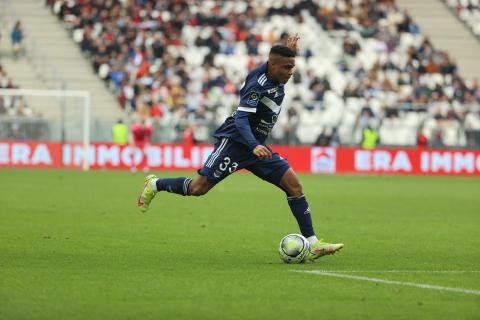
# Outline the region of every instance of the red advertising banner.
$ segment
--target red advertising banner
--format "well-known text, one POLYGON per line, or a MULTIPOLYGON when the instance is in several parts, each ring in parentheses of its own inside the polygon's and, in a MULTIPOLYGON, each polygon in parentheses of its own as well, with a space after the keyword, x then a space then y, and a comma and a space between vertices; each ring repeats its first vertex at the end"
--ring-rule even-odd
POLYGON ((420 174, 463 175, 480 175, 480 151, 456 150, 405 149, 382 149, 368 150, 345 148, 337 150, 336 157, 337 172, 350 173, 379 173, 402 174, 420 174))
MULTIPOLYGON (((271 146, 272 149, 288 160, 290 164, 297 172, 312 173, 346 173, 407 174, 480 175, 480 151, 464 150, 406 149, 383 148, 372 150, 367 150, 356 148, 333 148, 293 146, 271 146)), ((153 144, 146 151, 146 156, 139 150, 128 146, 122 147, 107 143, 92 143, 88 151, 88 158, 91 169, 105 168, 110 169, 128 169, 134 166, 140 167, 147 166, 152 170, 192 170, 200 168, 213 150, 212 145, 198 145, 188 146, 169 144, 153 144)), ((0 141, 0 167, 73 168, 81 168, 84 150, 80 143, 68 143, 64 144, 44 142, 0 141)))

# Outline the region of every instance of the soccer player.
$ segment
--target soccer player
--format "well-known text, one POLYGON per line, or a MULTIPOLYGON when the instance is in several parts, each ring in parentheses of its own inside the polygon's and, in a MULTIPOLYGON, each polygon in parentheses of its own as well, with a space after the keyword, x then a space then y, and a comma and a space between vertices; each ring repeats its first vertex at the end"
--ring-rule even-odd
POLYGON ((260 178, 282 189, 286 194, 288 203, 292 212, 298 223, 302 234, 306 237, 311 245, 310 260, 316 259, 324 255, 333 254, 344 246, 343 244, 331 244, 317 239, 313 226, 309 206, 297 176, 287 161, 274 152, 265 145, 265 141, 273 127, 281 110, 280 106, 284 97, 284 86, 292 76, 295 65, 295 56, 298 51, 298 35, 288 36, 286 46, 276 45, 271 48, 267 62, 248 74, 244 85, 240 91, 240 102, 236 111, 212 134, 217 140, 212 153, 198 172, 198 176, 194 179, 186 178, 159 178, 154 175, 148 175, 138 199, 138 205, 141 211, 147 211, 152 200, 158 192, 165 191, 186 196, 203 196, 218 183, 231 174, 240 169, 248 170, 260 178))
POLYGON ((147 157, 146 154, 146 150, 148 147, 153 130, 151 125, 147 124, 145 120, 140 120, 142 121, 134 123, 131 127, 131 141, 130 141, 132 148, 132 164, 131 171, 134 172, 137 170, 135 162, 135 149, 141 150, 142 156, 142 160, 140 165, 143 165, 143 171, 148 172, 149 170, 148 166, 146 162, 147 157))

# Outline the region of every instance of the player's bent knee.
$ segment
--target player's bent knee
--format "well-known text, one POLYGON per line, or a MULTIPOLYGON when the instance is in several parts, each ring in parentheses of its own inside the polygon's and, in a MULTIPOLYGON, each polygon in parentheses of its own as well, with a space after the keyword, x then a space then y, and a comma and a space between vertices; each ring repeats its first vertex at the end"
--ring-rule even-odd
POLYGON ((301 184, 300 183, 290 186, 289 190, 287 190, 289 194, 289 196, 298 196, 303 194, 303 189, 301 184))
POLYGON ((189 188, 189 195, 194 196, 200 196, 205 195, 208 191, 207 189, 200 187, 195 187, 190 190, 189 188))
POLYGON ((287 196, 299 196, 303 194, 303 188, 298 178, 292 169, 290 168, 284 175, 281 180, 279 186, 286 192, 287 196))
POLYGON ((202 183, 197 181, 193 181, 190 185, 188 189, 188 195, 193 196, 201 196, 206 194, 210 189, 209 185, 205 183, 202 183))
POLYGON ((192 187, 191 185, 188 191, 188 194, 191 196, 200 196, 206 193, 203 192, 203 191, 201 186, 193 185, 192 187))

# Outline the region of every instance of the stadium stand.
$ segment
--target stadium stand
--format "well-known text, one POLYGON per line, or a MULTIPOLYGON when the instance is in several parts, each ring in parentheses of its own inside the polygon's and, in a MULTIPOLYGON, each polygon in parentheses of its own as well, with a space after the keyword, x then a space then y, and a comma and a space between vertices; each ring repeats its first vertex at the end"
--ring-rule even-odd
MULTIPOLYGON (((32 115, 32 110, 24 102, 22 98, 16 97, 0 97, 0 115, 19 116, 28 116, 32 115)), ((19 88, 8 75, 4 67, 0 63, 0 89, 14 89, 19 88)))
MULTIPOLYGON (((21 96, 0 96, 0 139, 6 139, 19 140, 30 139, 30 137, 35 137, 44 138, 43 134, 47 128, 47 124, 43 121, 37 119, 39 116, 38 110, 30 107, 28 101, 21 96)), ((0 89, 18 89, 19 87, 7 73, 4 67, 0 63, 0 89)))
MULTIPOLYGON (((3 41, 0 45, 7 54, 2 57, 2 64, 9 70, 9 74, 15 75, 15 81, 24 89, 59 90, 88 91, 91 96, 91 127, 92 139, 99 141, 107 141, 111 140, 110 127, 125 113, 117 107, 116 100, 109 90, 105 87, 105 83, 91 71, 90 62, 84 58, 64 28, 45 6, 45 1, 33 0, 12 1, 0 0, 0 16, 2 20, 3 34, 9 34, 16 21, 20 20, 25 35, 23 43, 24 47, 23 53, 17 60, 10 58, 10 41, 3 41)), ((79 121, 82 111, 74 106, 83 105, 81 99, 72 98, 64 99, 54 99, 26 97, 26 99, 31 107, 42 111, 43 118, 48 120, 52 129, 49 138, 54 140, 62 138, 62 127, 66 128, 65 137, 66 141, 77 141, 82 138, 83 126, 83 121, 79 121)))
POLYGON ((472 31, 480 40, 480 0, 445 0, 446 3, 458 16, 472 31))
POLYGON ((429 39, 422 35, 420 26, 392 1, 338 1, 328 0, 306 1, 253 1, 247 2, 225 1, 121 1, 117 0, 83 1, 47 0, 47 4, 69 31, 99 77, 103 79, 127 112, 152 119, 157 128, 155 141, 180 141, 184 133, 193 132, 196 142, 208 141, 211 127, 219 124, 236 107, 238 90, 247 72, 263 61, 271 45, 284 40, 286 33, 298 32, 301 37, 301 53, 297 60, 297 71, 287 90, 284 108, 273 136, 273 142, 314 144, 320 134, 336 133, 341 144, 348 145, 360 143, 362 129, 368 125, 378 128, 383 145, 416 145, 418 134, 424 134, 433 145, 462 146, 470 144, 466 130, 480 130, 480 89, 477 81, 466 81, 457 73, 457 65, 446 52, 435 49, 429 39))

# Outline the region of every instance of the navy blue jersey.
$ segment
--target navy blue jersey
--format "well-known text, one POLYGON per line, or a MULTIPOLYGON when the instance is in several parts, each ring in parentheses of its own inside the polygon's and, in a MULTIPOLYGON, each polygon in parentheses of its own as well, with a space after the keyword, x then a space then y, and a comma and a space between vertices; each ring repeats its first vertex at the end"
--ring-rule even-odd
POLYGON ((235 124, 235 118, 238 111, 249 112, 248 119, 252 133, 259 143, 263 145, 277 120, 279 114, 281 110, 281 104, 285 95, 284 90, 284 84, 275 81, 267 76, 267 63, 264 64, 250 72, 247 77, 244 85, 240 91, 240 102, 236 111, 229 117, 225 121, 214 133, 213 136, 219 139, 225 137, 248 146, 249 145, 238 130, 235 124))

